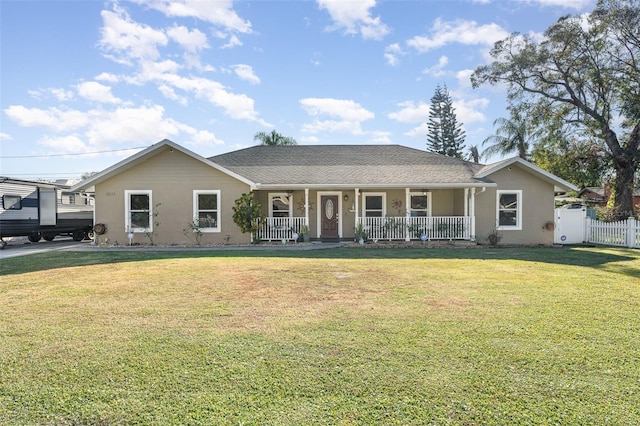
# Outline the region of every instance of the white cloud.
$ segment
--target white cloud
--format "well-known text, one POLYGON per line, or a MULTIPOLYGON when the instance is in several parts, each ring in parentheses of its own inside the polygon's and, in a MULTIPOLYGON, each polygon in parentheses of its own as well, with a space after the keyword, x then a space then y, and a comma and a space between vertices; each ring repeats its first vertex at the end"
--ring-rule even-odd
POLYGON ((544 7, 554 7, 571 8, 576 10, 580 10, 584 9, 593 5, 594 1, 592 0, 531 0, 532 2, 537 3, 544 7))
POLYGON ((196 97, 204 99, 215 105, 225 109, 225 114, 234 119, 242 119, 257 122, 262 124, 266 127, 272 127, 269 123, 264 122, 254 108, 254 100, 244 94, 237 94, 229 92, 221 83, 204 78, 196 77, 187 78, 174 74, 164 74, 157 78, 164 83, 187 92, 193 93, 196 97))
POLYGON ((74 95, 73 91, 66 90, 62 88, 49 88, 45 89, 33 89, 26 91, 30 96, 39 101, 41 101, 51 95, 55 97, 57 101, 61 102, 65 102, 73 99, 74 95))
POLYGON ((5 114, 14 122, 23 127, 45 127, 58 132, 69 131, 75 130, 86 126, 89 121, 88 117, 85 113, 75 110, 61 110, 57 108, 50 108, 46 110, 35 108, 29 108, 19 105, 12 105, 4 110, 5 114))
POLYGON ((231 35, 228 42, 222 46, 222 49, 227 49, 232 48, 243 45, 242 41, 235 35, 231 35))
POLYGON ((232 67, 237 76, 241 79, 249 82, 252 84, 259 84, 260 80, 254 73, 253 69, 250 65, 242 64, 234 65, 232 67))
POLYGON ((193 141, 196 145, 223 145, 225 142, 217 138, 215 134, 205 130, 195 131, 195 132, 191 133, 193 141))
POLYGON ((493 23, 479 26, 477 22, 465 20, 458 20, 450 22, 445 22, 437 18, 433 25, 431 37, 423 36, 416 36, 407 41, 407 45, 415 49, 419 52, 424 52, 453 43, 457 43, 469 45, 492 45, 497 41, 505 38, 510 34, 498 25, 493 23))
POLYGON ((429 132, 427 123, 425 122, 418 126, 404 133, 404 135, 415 138, 424 138, 425 140, 425 145, 426 143, 426 136, 429 132))
POLYGON ((389 144, 392 142, 390 138, 391 132, 383 131, 372 131, 368 133, 370 135, 369 140, 371 143, 382 144, 389 144))
POLYGON ((173 88, 163 84, 158 86, 158 90, 168 99, 175 101, 184 106, 188 105, 188 97, 178 95, 173 88))
POLYGON ((114 74, 105 72, 102 72, 97 76, 93 78, 98 81, 102 81, 112 83, 116 83, 120 81, 120 77, 114 74))
POLYGON ((45 136, 37 142, 60 153, 82 152, 93 151, 106 148, 111 148, 111 144, 152 143, 165 137, 174 137, 182 134, 191 136, 194 142, 200 144, 223 144, 212 132, 197 129, 165 116, 164 107, 157 105, 136 107, 118 107, 112 110, 96 109, 85 111, 63 111, 53 108, 45 110, 35 108, 29 109, 19 106, 12 106, 4 110, 8 117, 19 125, 26 127, 44 127, 59 133, 70 133, 53 136, 45 136))
POLYGON ((186 26, 173 26, 166 31, 168 36, 174 41, 181 45, 188 52, 194 53, 209 47, 207 41, 206 35, 197 29, 190 31, 186 26))
POLYGON ((49 90, 56 98, 58 101, 63 102, 73 99, 74 95, 72 91, 67 90, 60 88, 53 88, 49 90))
POLYGON ((393 43, 385 48, 384 57, 388 64, 392 66, 396 66, 399 62, 399 57, 405 54, 398 43, 393 43))
POLYGON ((157 10, 170 17, 192 17, 224 28, 227 30, 246 34, 251 33, 251 23, 241 18, 233 9, 233 0, 227 0, 206 1, 200 0, 134 0, 135 2, 157 10))
POLYGON ((369 39, 380 40, 390 32, 390 29, 381 21, 380 17, 371 17, 371 10, 376 4, 376 0, 354 0, 350 1, 338 0, 317 0, 318 5, 321 10, 326 9, 334 21, 334 25, 327 30, 344 29, 346 34, 357 34, 359 31, 363 39, 369 39))
POLYGON ((76 88, 78 92, 78 95, 90 101, 105 103, 109 103, 116 104, 122 101, 111 93, 111 87, 103 85, 99 83, 94 81, 89 82, 84 82, 77 85, 76 88))
POLYGON ((474 70, 470 69, 463 69, 465 70, 461 70, 456 73, 456 77, 458 82, 458 87, 463 88, 471 88, 471 80, 470 80, 472 73, 473 75, 474 70))
POLYGON ((483 122, 487 119, 482 111, 489 105, 489 100, 485 98, 478 98, 467 100, 462 99, 454 100, 452 104, 456 111, 456 116, 459 122, 466 124, 477 122, 483 122))
POLYGON ((90 152, 91 148, 85 144, 85 143, 81 138, 76 135, 68 135, 64 136, 53 137, 45 136, 40 140, 39 139, 38 144, 52 149, 56 153, 70 153, 68 154, 77 153, 90 152))
POLYGON ((399 111, 390 113, 386 116, 389 118, 402 123, 412 123, 427 122, 430 108, 428 104, 421 102, 417 104, 412 101, 406 101, 398 104, 401 109, 399 111))
POLYGON ((2 132, 0 132, 0 140, 12 140, 13 138, 9 134, 2 132))
POLYGON ((335 132, 342 131, 354 134, 362 134, 361 123, 375 117, 374 113, 367 110, 357 103, 351 100, 346 100, 327 98, 306 98, 299 101, 302 106, 309 115, 316 118, 313 122, 303 126, 303 130, 312 133, 317 133, 323 131, 335 132), (317 117, 327 116, 337 119, 320 121, 317 117))
POLYGON ((422 73, 425 74, 430 75, 434 77, 440 77, 445 75, 444 67, 448 64, 448 56, 442 55, 439 59, 437 64, 431 67, 423 69, 422 73))
POLYGON ((121 64, 131 64, 131 59, 137 60, 142 58, 151 59, 157 59, 160 55, 158 50, 158 46, 164 46, 168 43, 168 39, 164 32, 154 29, 147 25, 138 23, 133 21, 124 10, 115 6, 115 11, 103 10, 101 13, 103 20, 103 25, 101 32, 100 46, 107 52, 114 53, 105 56, 121 64))

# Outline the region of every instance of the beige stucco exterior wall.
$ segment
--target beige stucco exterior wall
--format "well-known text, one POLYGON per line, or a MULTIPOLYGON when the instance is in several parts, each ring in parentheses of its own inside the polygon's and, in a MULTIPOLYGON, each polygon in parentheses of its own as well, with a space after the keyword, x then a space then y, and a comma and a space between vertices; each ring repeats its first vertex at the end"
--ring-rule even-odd
POLYGON ((549 245, 553 244, 554 231, 545 229, 545 223, 554 221, 554 186, 532 174, 518 164, 514 164, 487 177, 497 183, 497 187, 488 188, 483 192, 476 190, 475 202, 476 210, 476 237, 479 242, 486 243, 488 234, 496 229, 497 219, 497 190, 522 190, 522 230, 500 230, 502 237, 500 244, 540 244, 549 245))
MULTIPOLYGON (((195 244, 195 238, 192 232, 184 232, 194 215, 193 208, 193 190, 220 190, 220 232, 203 234, 201 244, 245 244, 250 242, 250 236, 241 232, 232 220, 234 202, 243 193, 250 192, 250 186, 194 158, 167 146, 151 157, 96 185, 95 202, 96 223, 105 223, 108 232, 98 237, 98 243, 108 242, 112 244, 129 244, 125 227, 125 190, 152 190, 152 206, 157 214, 153 220, 160 224, 154 227, 154 243, 164 245, 179 244, 195 244)), ((135 234, 133 241, 138 243, 149 244, 151 240, 143 234, 135 234)))

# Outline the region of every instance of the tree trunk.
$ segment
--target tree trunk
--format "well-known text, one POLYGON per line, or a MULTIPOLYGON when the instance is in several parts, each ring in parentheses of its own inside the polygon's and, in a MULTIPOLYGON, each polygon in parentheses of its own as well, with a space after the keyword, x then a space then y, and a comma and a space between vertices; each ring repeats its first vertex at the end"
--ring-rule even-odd
POLYGON ((614 184, 614 214, 617 220, 625 220, 630 217, 634 216, 633 196, 635 168, 633 164, 629 162, 625 165, 620 165, 616 160, 616 174, 614 184))

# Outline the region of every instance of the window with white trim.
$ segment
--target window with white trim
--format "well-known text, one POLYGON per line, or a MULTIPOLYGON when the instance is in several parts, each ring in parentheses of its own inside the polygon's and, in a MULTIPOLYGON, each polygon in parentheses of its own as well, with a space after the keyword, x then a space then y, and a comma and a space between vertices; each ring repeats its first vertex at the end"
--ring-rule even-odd
POLYGON ((431 193, 416 192, 412 192, 410 195, 410 204, 409 209, 411 217, 426 217, 431 215, 430 211, 431 209, 431 193))
POLYGON ((497 190, 497 230, 522 230, 522 190, 497 190))
POLYGON ((386 193, 363 193, 363 197, 364 201, 363 204, 364 210, 363 208, 364 217, 384 217, 386 214, 386 193))
POLYGON ((201 232, 220 232, 220 190, 193 190, 193 198, 194 222, 197 222, 198 228, 201 232))
POLYGON ((293 212, 291 207, 293 202, 293 198, 292 194, 284 193, 269 193, 269 217, 286 217, 284 218, 292 217, 293 212))
POLYGON ((127 232, 140 233, 153 232, 152 209, 152 190, 125 190, 125 224, 127 232))

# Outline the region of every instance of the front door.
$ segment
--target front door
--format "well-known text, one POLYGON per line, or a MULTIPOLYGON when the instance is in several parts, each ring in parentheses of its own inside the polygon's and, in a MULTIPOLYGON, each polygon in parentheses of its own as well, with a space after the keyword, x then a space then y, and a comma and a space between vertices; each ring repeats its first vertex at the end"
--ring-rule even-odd
POLYGON ((321 239, 335 239, 339 237, 338 226, 338 195, 321 195, 321 239))

